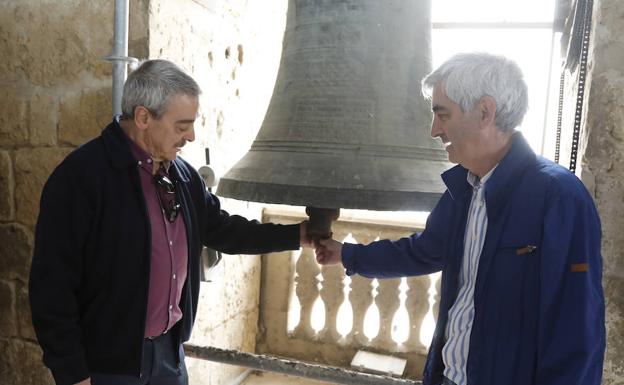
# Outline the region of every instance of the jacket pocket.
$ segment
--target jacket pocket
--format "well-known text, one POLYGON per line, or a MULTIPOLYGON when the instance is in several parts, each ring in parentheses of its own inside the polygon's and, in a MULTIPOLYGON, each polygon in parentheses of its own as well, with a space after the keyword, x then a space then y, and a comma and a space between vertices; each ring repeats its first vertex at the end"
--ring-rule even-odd
POLYGON ((494 285, 492 289, 499 292, 507 300, 517 300, 521 298, 527 290, 533 290, 538 278, 539 255, 541 251, 538 242, 526 241, 506 244, 498 248, 490 272, 494 285))
POLYGON ((520 245, 503 247, 499 249, 501 252, 505 253, 512 252, 516 255, 520 256, 521 255, 535 254, 539 247, 536 243, 528 243, 525 245, 520 245))

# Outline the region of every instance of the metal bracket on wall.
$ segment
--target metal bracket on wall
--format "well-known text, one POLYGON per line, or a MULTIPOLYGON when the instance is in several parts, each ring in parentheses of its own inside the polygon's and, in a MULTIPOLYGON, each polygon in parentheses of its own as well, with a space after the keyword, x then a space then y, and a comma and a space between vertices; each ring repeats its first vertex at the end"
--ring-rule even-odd
MULTIPOLYGON (((200 277, 201 281, 205 281, 212 282, 220 273, 213 269, 218 265, 222 258, 222 253, 210 248, 204 247, 201 256, 202 269, 200 271, 200 277)), ((212 187, 216 186, 216 176, 214 171, 210 166, 210 155, 209 148, 205 147, 205 165, 199 168, 198 171, 205 183, 208 192, 212 192, 212 187)))
POLYGON ((555 163, 559 163, 560 153, 561 134, 562 126, 563 104, 565 88, 565 68, 562 68, 561 76, 560 77, 559 94, 558 109, 556 134, 554 159, 555 163))
POLYGON ((581 123, 585 86, 587 71, 587 65, 591 26, 592 16, 593 0, 584 0, 584 7, 583 23, 582 36, 582 45, 581 49, 577 96, 572 144, 569 170, 574 173, 576 169, 581 123))
POLYGON ((577 0, 576 5, 572 30, 572 36, 569 42, 567 55, 561 75, 556 138, 555 145, 555 162, 559 164, 563 107, 565 87, 565 70, 567 69, 573 72, 578 65, 578 85, 574 119, 569 170, 575 173, 576 169, 580 133, 582 121, 582 112, 584 99, 591 26, 592 18, 593 0, 577 0))
POLYGON ((574 119, 569 170, 574 173, 576 170, 580 133, 582 121, 582 113, 584 101, 585 86, 587 73, 588 56, 592 18, 593 0, 578 0, 576 4, 572 34, 569 44, 567 58, 561 75, 560 86, 559 105, 557 127, 557 133, 555 145, 555 162, 559 163, 562 118, 565 81, 565 70, 568 69, 573 72, 577 65, 579 66, 578 73, 578 85, 574 119))

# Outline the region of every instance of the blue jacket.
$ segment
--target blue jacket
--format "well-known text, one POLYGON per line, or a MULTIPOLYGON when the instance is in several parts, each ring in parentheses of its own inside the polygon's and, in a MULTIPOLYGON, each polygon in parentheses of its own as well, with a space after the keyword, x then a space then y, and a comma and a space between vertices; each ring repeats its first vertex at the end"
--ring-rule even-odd
MULTIPOLYGON (((480 259, 474 297, 475 312, 467 363, 467 385, 600 385, 605 346, 604 301, 601 279, 602 267, 600 248, 601 226, 592 198, 577 177, 562 167, 535 155, 520 134, 516 133, 509 151, 492 174, 485 187, 488 220, 487 233, 480 259)), ((426 274, 442 270, 441 292, 437 324, 424 370, 424 385, 438 385, 441 381, 444 368, 441 354, 449 309, 456 300, 467 214, 472 192, 467 180, 467 170, 459 165, 442 174, 447 190, 429 216, 424 232, 396 241, 382 240, 366 246, 347 244, 343 246, 342 259, 348 274, 356 273, 369 277, 393 277, 426 274)))
MULTIPOLYGON (((44 187, 35 237, 35 247, 29 285, 29 291, 34 328, 44 353, 44 362, 51 370, 57 384, 73 384, 88 377, 90 372, 139 376, 146 315, 150 268, 150 225, 136 161, 132 155, 125 135, 117 123, 113 122, 95 139, 75 150, 55 169, 44 187)), ((179 158, 172 162, 172 173, 181 202, 182 216, 186 225, 188 244, 188 271, 180 302, 183 317, 171 331, 178 343, 188 340, 196 313, 200 283, 200 255, 203 245, 231 254, 241 253, 252 254, 299 248, 299 225, 260 224, 221 210, 218 198, 207 192, 200 176, 188 163, 179 158)))

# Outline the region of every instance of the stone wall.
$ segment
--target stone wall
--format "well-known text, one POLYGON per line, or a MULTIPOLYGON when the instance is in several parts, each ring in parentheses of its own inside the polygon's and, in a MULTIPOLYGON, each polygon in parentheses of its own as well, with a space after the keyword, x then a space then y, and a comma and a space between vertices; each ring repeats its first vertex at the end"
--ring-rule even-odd
POLYGON ((624 2, 617 0, 594 0, 591 47, 584 115, 584 128, 581 141, 582 148, 580 160, 582 167, 580 176, 591 189, 601 216, 603 231, 602 253, 604 259, 603 278, 606 300, 607 351, 605 359, 604 385, 624 385, 624 234, 622 230, 624 226, 624 2))
MULTIPOLYGON (((41 363, 41 352, 31 325, 27 291, 27 283, 33 244, 33 231, 38 212, 38 201, 43 184, 56 165, 78 144, 97 135, 111 117, 111 65, 100 59, 111 51, 113 3, 107 0, 81 1, 46 1, 22 0, 0 2, 0 84, 0 356, 0 385, 32 384, 41 385, 52 383, 51 376, 41 363)), ((132 3, 131 51, 133 55, 143 56, 147 53, 146 1, 138 0, 132 3)))
MULTIPOLYGON (((0 3, 0 50, 4 53, 0 65, 0 243, 0 361, 0 384, 52 384, 51 376, 41 363, 41 354, 30 321, 27 293, 27 284, 39 198, 43 184, 56 165, 76 146, 97 135, 111 118, 111 65, 100 58, 112 52, 113 2, 104 0, 89 1, 66 0, 61 2, 26 0, 0 3)), ((203 90, 200 117, 196 126, 197 140, 185 149, 183 156, 197 166, 205 164, 204 147, 210 147, 213 167, 220 176, 246 152, 260 126, 270 98, 279 63, 286 8, 286 1, 257 2, 214 0, 192 0, 171 2, 163 0, 130 0, 129 56, 140 58, 166 58, 181 65, 195 76, 203 90)), ((250 256, 225 256, 217 281, 204 284, 193 342, 254 351, 257 326, 260 267, 259 258, 250 256)), ((224 383, 243 369, 214 364, 189 362, 192 383, 224 383)), ((251 217, 260 218, 260 209, 257 205, 223 201, 226 210, 251 217)))
MULTIPOLYGON (((583 181, 595 200, 602 222, 603 283, 606 300, 607 349, 605 360, 603 385, 624 385, 624 379, 624 286, 624 235, 621 230, 624 225, 624 101, 624 12, 624 3, 617 0, 594 0, 593 21, 591 28, 588 65, 577 166, 577 174, 583 181)), ((573 126, 578 87, 579 67, 566 71, 563 107, 560 164, 569 167, 573 126)))

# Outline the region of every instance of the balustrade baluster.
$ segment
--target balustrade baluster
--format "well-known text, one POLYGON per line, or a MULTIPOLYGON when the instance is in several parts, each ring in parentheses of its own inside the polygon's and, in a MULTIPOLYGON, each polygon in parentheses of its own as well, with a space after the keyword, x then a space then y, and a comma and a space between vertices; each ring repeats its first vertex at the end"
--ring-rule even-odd
POLYGON ((316 334, 311 325, 311 318, 313 305, 319 295, 318 285, 319 281, 316 277, 320 272, 319 266, 316 262, 314 252, 308 248, 304 248, 296 264, 296 292, 301 308, 299 323, 292 334, 298 338, 308 338, 316 334))
POLYGON ((351 291, 349 295, 349 301, 351 302, 353 309, 353 328, 351 334, 348 338, 357 346, 364 346, 368 344, 368 339, 364 334, 364 319, 367 310, 373 302, 372 289, 372 280, 358 275, 352 276, 351 291))
MULTIPOLYGON (((422 326, 424 317, 429 309, 428 296, 427 292, 430 286, 430 281, 429 276, 423 276, 411 277, 407 279, 407 284, 409 288, 407 292, 406 306, 410 317, 410 332, 408 340, 405 345, 410 350, 414 349, 421 352, 426 352, 427 348, 420 340, 422 326)), ((427 345, 431 342, 427 340, 427 345)))
POLYGON ((334 342, 341 337, 337 331, 336 324, 338 310, 344 299, 343 282, 344 269, 339 265, 326 266, 321 269, 321 273, 323 277, 322 287, 320 295, 325 305, 325 326, 320 335, 320 339, 329 342, 334 342))
POLYGON ((400 279, 379 279, 378 294, 375 298, 375 302, 379 310, 380 319, 379 320, 380 328, 379 333, 373 342, 374 345, 383 349, 391 351, 395 349, 398 344, 392 339, 391 332, 392 320, 400 305, 399 292, 400 279))
POLYGON ((407 297, 408 286, 405 278, 401 278, 399 288, 399 307, 395 313, 391 325, 392 330, 391 333, 392 338, 398 345, 396 350, 405 349, 404 343, 408 340, 409 336, 410 326, 409 315, 405 304, 407 297))
MULTIPOLYGON (((300 323, 301 311, 301 305, 296 291, 298 278, 298 275, 296 271, 296 265, 301 254, 301 250, 302 249, 290 252, 290 270, 292 274, 289 287, 287 315, 287 332, 291 334, 300 323)), ((268 297, 273 297, 276 294, 272 294, 268 297)), ((264 300, 269 304, 269 299, 264 300)), ((265 285, 269 285, 268 281, 265 285)))
POLYGON ((345 275, 342 280, 343 288, 343 300, 338 310, 336 321, 336 329, 341 338, 339 339, 339 343, 346 344, 346 337, 350 334, 353 329, 353 309, 351 304, 349 300, 349 294, 351 291, 351 278, 345 275))

